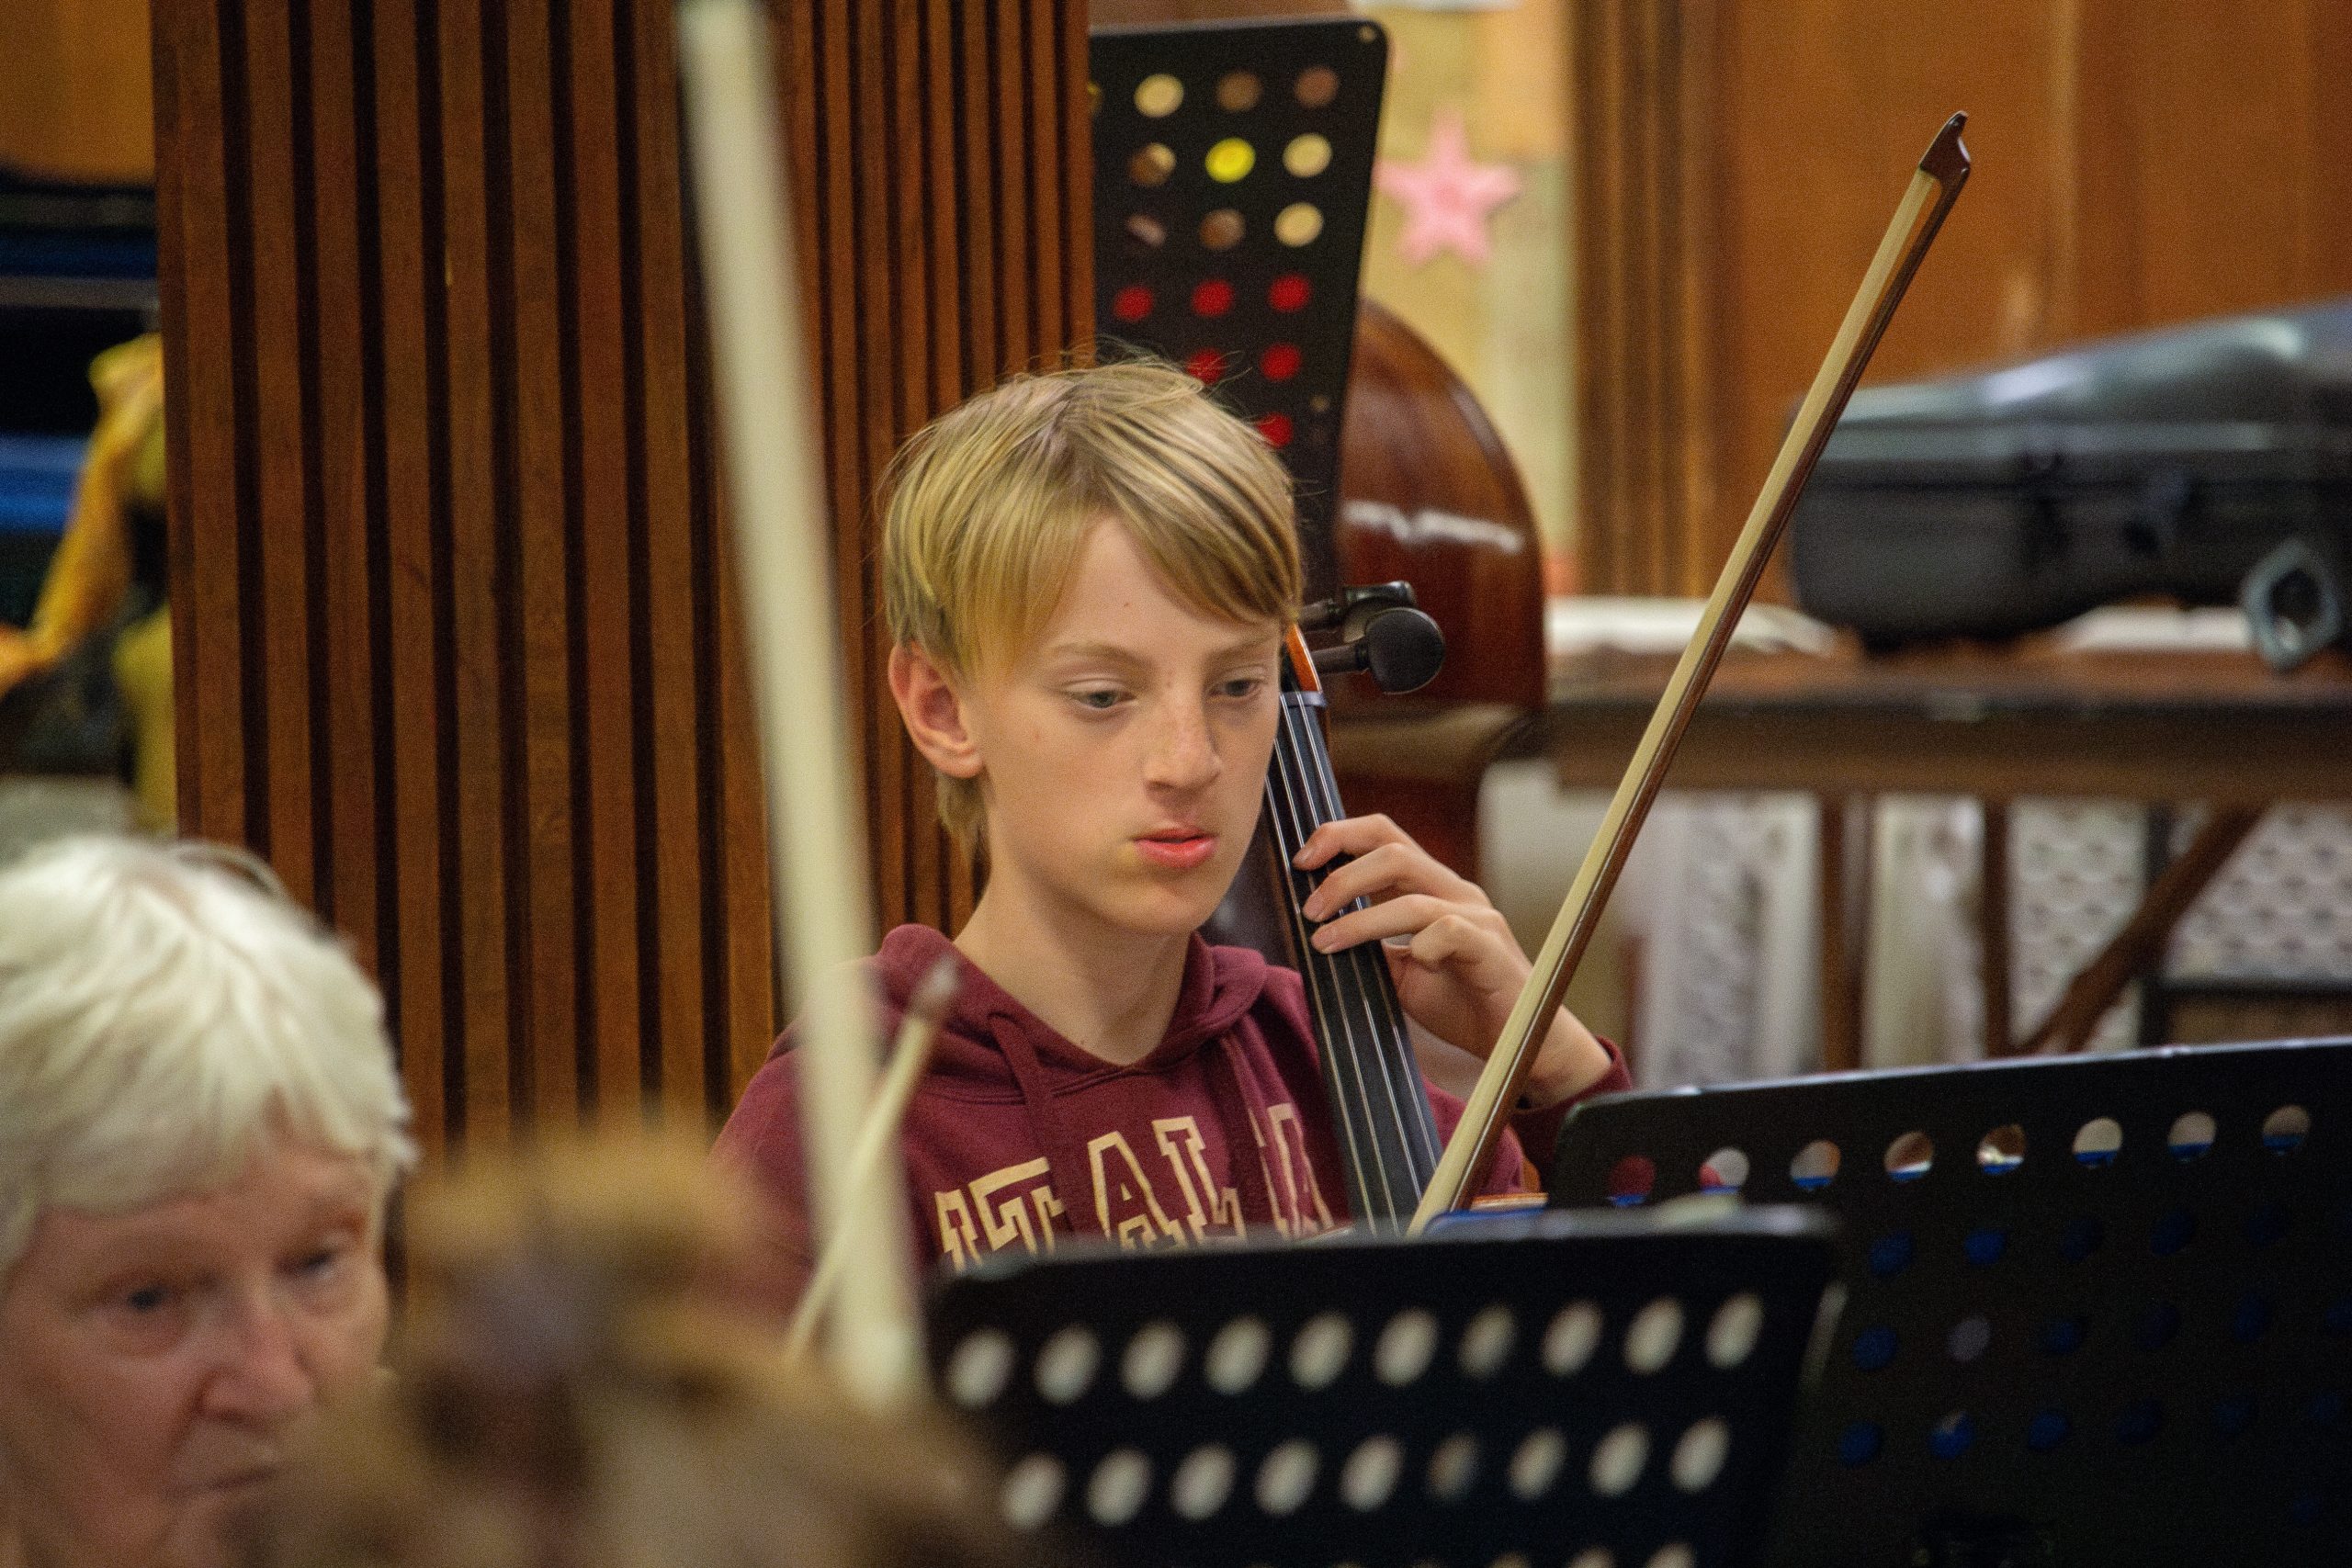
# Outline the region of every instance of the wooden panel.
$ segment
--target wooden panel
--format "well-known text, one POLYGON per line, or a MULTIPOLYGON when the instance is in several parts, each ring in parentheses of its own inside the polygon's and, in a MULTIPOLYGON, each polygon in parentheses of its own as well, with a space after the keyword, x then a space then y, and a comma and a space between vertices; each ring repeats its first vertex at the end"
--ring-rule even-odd
POLYGON ((2222 9, 2186 0, 2046 0, 1951 13, 1867 0, 1797 0, 1772 8, 1660 0, 1600 0, 1580 10, 1574 42, 1578 108, 1579 443, 1587 478, 1577 548, 1583 582, 1592 591, 1692 593, 1711 583, 1917 155, 1947 113, 1966 108, 1976 173, 1875 358, 1871 379, 1908 378, 2117 331, 2305 299, 2352 287, 2352 208, 2342 200, 2342 171, 2352 158, 2352 103, 2336 87, 2352 63, 2352 10, 2328 0, 2267 0, 2222 9))
POLYGON ((148 0, 9 0, 0 6, 0 164, 47 178, 144 184, 154 173, 148 0))
MULTIPOLYGON (((776 1020, 761 794, 718 496, 701 304, 691 260, 669 0, 353 0, 290 9, 164 0, 155 33, 165 329, 172 360, 173 563, 185 826, 261 848, 379 975, 427 1147, 497 1142, 594 1116, 718 1115, 767 1053, 776 1020)), ((888 454, 920 422, 1008 368, 1058 360, 1086 335, 1083 23, 1074 0, 828 0, 777 8, 844 625, 881 918, 952 923, 970 908, 972 874, 936 830, 927 773, 905 747, 880 674, 868 496, 888 454)))

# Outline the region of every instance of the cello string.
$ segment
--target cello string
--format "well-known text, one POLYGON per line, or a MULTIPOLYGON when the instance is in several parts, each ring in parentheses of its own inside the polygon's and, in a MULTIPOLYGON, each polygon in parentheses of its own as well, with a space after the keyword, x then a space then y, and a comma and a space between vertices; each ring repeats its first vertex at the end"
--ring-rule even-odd
POLYGON ((1299 906, 1304 889, 1313 886, 1315 878, 1290 863, 1311 832, 1312 805, 1306 797, 1308 778, 1301 727, 1313 722, 1306 694, 1285 693, 1274 767, 1269 774, 1269 804, 1279 852, 1293 886, 1289 906, 1301 962, 1327 1029, 1340 1038, 1325 1043, 1324 1055, 1329 1058, 1336 1111, 1349 1133, 1351 1146, 1368 1143, 1374 1154, 1371 1163, 1359 1163, 1368 1202, 1382 1211, 1367 1217, 1392 1220, 1398 1206, 1397 1178, 1391 1171, 1390 1149, 1376 1121, 1372 1091, 1364 1079, 1365 1043, 1360 1039, 1353 1010, 1345 998, 1343 980, 1329 958, 1312 946, 1309 924, 1299 906), (1376 1178, 1378 1192, 1370 1190, 1376 1178))
MULTIPOLYGON (((1437 1159, 1435 1130, 1421 1077, 1384 954, 1368 943, 1350 950, 1358 976, 1357 992, 1364 1007, 1392 1121, 1397 1131, 1400 1155, 1418 1185, 1424 1184, 1437 1159)), ((1316 808, 1322 820, 1337 817, 1341 806, 1326 749, 1317 747, 1305 772, 1311 792, 1320 797, 1316 808)))
MULTIPOLYGON (((1356 1094, 1374 1145, 1383 1152, 1383 1183, 1393 1194, 1401 1178, 1386 1170, 1390 1154, 1402 1168, 1401 1179, 1418 1190, 1424 1177, 1414 1169, 1412 1141, 1398 1100, 1391 1050, 1395 1037, 1383 1038, 1373 997, 1375 986, 1365 948, 1351 948, 1347 954, 1324 954, 1306 944, 1306 962, 1318 972, 1318 992, 1335 993, 1334 1021, 1355 1055, 1356 1094), (1365 1069, 1366 1055, 1376 1071, 1388 1105, 1385 1116, 1365 1069)), ((1284 727, 1281 772, 1288 799, 1283 815, 1295 840, 1286 853, 1293 854, 1311 833, 1313 825, 1331 819, 1336 802, 1318 802, 1317 749, 1306 727, 1315 722, 1307 702, 1302 701, 1295 709, 1297 728, 1284 727)), ((1311 887, 1319 877, 1293 871, 1299 882, 1311 887)))

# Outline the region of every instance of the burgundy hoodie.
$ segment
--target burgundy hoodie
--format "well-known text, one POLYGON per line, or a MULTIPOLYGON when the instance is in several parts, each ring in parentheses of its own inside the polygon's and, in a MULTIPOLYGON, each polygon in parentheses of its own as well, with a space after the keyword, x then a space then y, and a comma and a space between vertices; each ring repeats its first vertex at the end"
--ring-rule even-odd
MULTIPOLYGON (((915 1245, 924 1266, 941 1258, 959 1269, 1001 1248, 1050 1249, 1060 1235, 1112 1236, 1126 1247, 1185 1245, 1214 1237, 1310 1235, 1347 1222, 1345 1176, 1319 1076, 1301 977, 1245 948, 1213 947, 1193 937, 1176 1008, 1162 1043, 1133 1066, 1107 1064, 1065 1039, 967 960, 926 1076, 910 1103, 902 1131, 915 1245)), ((790 1030, 747 1088, 717 1142, 718 1156, 747 1168, 778 1202, 785 1240, 775 1288, 784 1301, 797 1299, 813 1265, 790 1030)), ((953 945, 940 931, 911 924, 893 930, 867 967, 878 989, 885 1033, 894 1032, 915 985, 953 945)), ((1497 1153, 1487 1193, 1526 1190, 1522 1144, 1547 1151, 1569 1109, 1566 1103, 1517 1117, 1497 1153)), ((1432 1086, 1428 1092, 1442 1137, 1452 1134, 1462 1103, 1432 1086)), ((1621 1061, 1588 1094, 1630 1087, 1621 1061)))

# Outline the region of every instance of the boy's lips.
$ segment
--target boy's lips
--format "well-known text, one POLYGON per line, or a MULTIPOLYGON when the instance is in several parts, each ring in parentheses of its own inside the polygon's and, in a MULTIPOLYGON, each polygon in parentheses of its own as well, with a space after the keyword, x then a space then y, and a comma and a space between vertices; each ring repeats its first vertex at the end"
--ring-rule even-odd
POLYGON ((1149 863, 1172 869, 1186 870, 1196 868, 1213 857, 1218 843, 1216 836, 1198 829, 1187 828, 1159 830, 1134 840, 1139 853, 1149 863))

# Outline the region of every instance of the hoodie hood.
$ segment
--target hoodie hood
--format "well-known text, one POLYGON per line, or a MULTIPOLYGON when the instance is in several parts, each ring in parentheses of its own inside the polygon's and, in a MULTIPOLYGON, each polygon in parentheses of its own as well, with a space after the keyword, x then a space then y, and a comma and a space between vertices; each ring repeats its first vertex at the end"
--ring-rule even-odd
POLYGON ((1175 1066, 1227 1034, 1260 1001, 1267 988, 1269 968, 1262 956, 1248 948, 1213 947, 1196 934, 1190 939, 1183 976, 1167 1032, 1154 1050, 1129 1066, 1104 1062, 1062 1036, 960 953, 947 937, 932 928, 910 924, 892 930, 869 964, 878 985, 885 1035, 895 1031, 916 986, 943 957, 952 957, 960 969, 956 991, 934 1051, 925 1090, 956 1098, 1011 1100, 1025 1099, 1013 1065, 1000 1043, 1006 1029, 1015 1030, 1032 1046, 1044 1085, 1057 1095, 1124 1074, 1148 1074, 1175 1066))

